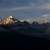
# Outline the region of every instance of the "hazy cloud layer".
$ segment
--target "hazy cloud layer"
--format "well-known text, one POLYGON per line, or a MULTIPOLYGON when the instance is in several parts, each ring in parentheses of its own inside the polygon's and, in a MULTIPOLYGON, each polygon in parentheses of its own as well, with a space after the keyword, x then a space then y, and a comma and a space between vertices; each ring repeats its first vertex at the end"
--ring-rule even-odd
MULTIPOLYGON (((50 0, 0 0, 0 16, 15 15, 13 16, 22 16, 17 18, 28 18, 28 16, 32 16, 30 17, 35 16, 41 16, 46 14, 50 14, 50 0), (22 17, 25 16, 27 17, 22 17)), ((49 18, 49 17, 48 16, 48 18, 49 18)))

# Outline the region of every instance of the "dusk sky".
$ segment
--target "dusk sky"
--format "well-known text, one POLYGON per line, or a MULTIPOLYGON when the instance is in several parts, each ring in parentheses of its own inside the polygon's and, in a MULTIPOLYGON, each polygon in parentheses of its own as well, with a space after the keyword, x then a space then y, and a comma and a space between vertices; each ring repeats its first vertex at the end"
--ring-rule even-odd
POLYGON ((12 15, 13 16, 17 16, 17 18, 23 18, 21 19, 31 18, 35 16, 41 16, 39 17, 46 16, 50 19, 50 0, 0 0, 0 17, 3 16, 7 16, 12 15))

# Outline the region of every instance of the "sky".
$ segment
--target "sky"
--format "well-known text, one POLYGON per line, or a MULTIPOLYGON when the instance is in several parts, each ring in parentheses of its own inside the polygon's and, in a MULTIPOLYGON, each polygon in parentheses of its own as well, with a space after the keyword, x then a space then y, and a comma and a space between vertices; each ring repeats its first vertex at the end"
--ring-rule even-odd
POLYGON ((24 19, 28 19, 32 18, 36 16, 40 16, 40 17, 44 16, 48 17, 48 18, 50 22, 50 0, 0 0, 0 18, 6 16, 10 16, 10 15, 18 17, 16 18, 24 19))

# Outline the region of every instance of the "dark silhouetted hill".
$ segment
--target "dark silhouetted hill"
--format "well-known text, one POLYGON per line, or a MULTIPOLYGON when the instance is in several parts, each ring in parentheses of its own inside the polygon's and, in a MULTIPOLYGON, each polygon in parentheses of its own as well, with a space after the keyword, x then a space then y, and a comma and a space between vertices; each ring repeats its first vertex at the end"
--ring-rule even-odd
POLYGON ((46 33, 49 25, 40 24, 42 25, 38 24, 30 24, 26 22, 21 23, 23 22, 18 22, 18 23, 8 26, 0 26, 0 38, 1 36, 0 45, 1 47, 0 48, 21 48, 28 49, 26 48, 30 49, 31 47, 31 49, 36 48, 43 48, 41 49, 46 48, 44 49, 48 48, 48 34, 46 33))

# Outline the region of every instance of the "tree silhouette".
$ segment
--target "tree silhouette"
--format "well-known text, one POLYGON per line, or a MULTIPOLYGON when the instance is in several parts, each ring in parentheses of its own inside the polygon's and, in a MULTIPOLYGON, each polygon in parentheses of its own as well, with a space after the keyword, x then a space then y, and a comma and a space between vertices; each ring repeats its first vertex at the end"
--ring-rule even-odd
POLYGON ((39 23, 34 21, 32 24, 37 24, 39 23))
POLYGON ((28 23, 28 25, 30 24, 26 21, 25 21, 22 23, 27 25, 28 23))

